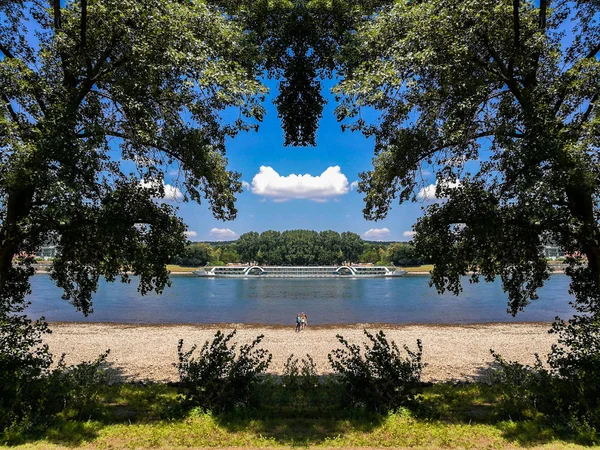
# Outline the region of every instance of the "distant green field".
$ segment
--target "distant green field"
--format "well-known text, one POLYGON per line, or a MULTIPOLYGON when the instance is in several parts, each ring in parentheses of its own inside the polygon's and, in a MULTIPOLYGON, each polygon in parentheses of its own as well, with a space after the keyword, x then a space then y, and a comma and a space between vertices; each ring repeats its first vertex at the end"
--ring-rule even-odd
POLYGON ((200 270, 200 267, 187 267, 176 265, 167 265, 167 269, 171 272, 183 272, 190 273, 196 270, 200 270))
POLYGON ((408 267, 404 267, 398 268, 401 270, 405 270, 409 272, 429 272, 433 269, 434 265, 421 265, 423 266, 408 267))

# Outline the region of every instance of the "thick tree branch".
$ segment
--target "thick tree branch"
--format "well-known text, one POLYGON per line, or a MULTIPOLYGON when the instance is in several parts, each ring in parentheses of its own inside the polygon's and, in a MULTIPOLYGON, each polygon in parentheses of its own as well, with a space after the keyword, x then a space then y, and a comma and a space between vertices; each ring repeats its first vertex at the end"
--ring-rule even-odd
MULTIPOLYGON (((183 162, 182 159, 182 155, 178 154, 167 148, 157 143, 149 142, 139 142, 143 145, 163 152, 172 158, 177 161, 183 162)), ((124 133, 116 131, 107 131, 106 136, 109 137, 114 137, 122 139, 132 139, 124 133)))
POLYGON ((486 36, 482 34, 479 34, 486 49, 499 69, 504 81, 511 92, 522 106, 524 106, 524 99, 521 91, 516 80, 514 78, 505 64, 499 53, 494 49, 486 36))
MULTIPOLYGON (((454 142, 444 142, 440 144, 435 147, 428 150, 424 153, 418 156, 419 161, 433 156, 434 154, 447 148, 463 144, 465 142, 462 140, 454 142)), ((487 130, 475 134, 471 136, 470 140, 474 140, 481 139, 487 137, 493 137, 499 134, 494 130, 487 130)), ((509 137, 520 138, 524 137, 524 135, 519 133, 505 133, 504 135, 509 137)))
POLYGON ((20 226, 22 220, 30 214, 35 189, 29 185, 20 185, 19 187, 9 192, 5 200, 5 209, 6 213, 3 221, 0 227, 0 297, 4 294, 6 286, 10 279, 10 273, 12 269, 12 262, 14 257, 22 249, 23 239, 23 227, 20 226))
POLYGON ((600 51, 600 42, 595 46, 593 47, 585 58, 588 59, 594 58, 600 51))
POLYGON ((59 30, 62 28, 61 17, 61 9, 60 0, 53 0, 53 10, 54 26, 55 30, 59 30))
POLYGON ((86 45, 87 23, 87 0, 81 0, 81 8, 80 31, 80 49, 85 52, 86 45))
MULTIPOLYGON (((554 108, 554 115, 558 114, 559 111, 566 98, 567 92, 567 88, 566 86, 561 89, 560 95, 554 108)), ((590 51, 585 57, 585 59, 590 59, 595 58, 600 51, 600 42, 590 50, 590 51)))
POLYGON ((19 118, 15 111, 14 110, 9 99, 6 95, 7 94, 2 93, 1 95, 4 102, 12 118, 15 123, 19 124, 19 118))
POLYGON ((513 0, 513 19, 514 39, 514 43, 515 49, 520 49, 520 13, 519 15, 520 0, 513 0))
POLYGON ((514 65, 515 57, 516 53, 520 51, 521 46, 520 31, 520 0, 513 0, 513 31, 514 49, 508 61, 508 65, 507 70, 509 76, 513 78, 514 70, 514 65))
POLYGON ((594 109, 596 105, 596 103, 599 97, 599 93, 596 93, 592 98, 589 103, 588 107, 582 116, 580 121, 580 125, 584 124, 588 121, 589 117, 594 109))
MULTIPOLYGON (((94 67, 92 67, 82 85, 75 99, 75 107, 78 107, 92 89, 98 80, 97 78, 104 66, 111 56, 118 42, 123 33, 119 33, 112 36, 110 43, 99 56, 94 67)), ((123 63, 122 61, 116 61, 111 65, 115 67, 123 63)))
POLYGON ((12 53, 8 48, 1 43, 0 44, 0 50, 3 54, 5 58, 11 59, 15 59, 14 55, 12 53))
MULTIPOLYGON (((523 84, 526 87, 536 86, 538 82, 537 75, 541 53, 540 51, 536 51, 532 57, 532 64, 531 68, 524 77, 523 84)), ((546 32, 546 28, 547 4, 547 0, 540 0, 539 14, 538 29, 538 33, 543 36, 546 32)))
POLYGON ((540 0, 539 15, 539 29, 542 30, 546 30, 547 14, 548 1, 546 0, 540 0))
MULTIPOLYGON (((63 86, 68 89, 73 89, 76 85, 77 81, 75 77, 69 68, 68 61, 71 57, 70 53, 63 51, 59 51, 60 60, 63 73, 63 86)), ((62 30, 62 14, 61 9, 60 0, 53 0, 53 11, 55 34, 58 35, 62 30)))

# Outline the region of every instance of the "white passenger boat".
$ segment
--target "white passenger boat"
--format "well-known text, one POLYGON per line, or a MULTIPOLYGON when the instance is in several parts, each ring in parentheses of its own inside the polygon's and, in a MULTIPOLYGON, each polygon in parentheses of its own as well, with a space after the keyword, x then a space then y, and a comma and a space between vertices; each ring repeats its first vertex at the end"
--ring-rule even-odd
POLYGON ((396 277, 403 276, 408 272, 401 270, 396 270, 381 266, 355 265, 347 266, 249 266, 227 266, 215 267, 210 270, 199 270, 194 272, 195 276, 203 277, 250 278, 250 277, 273 278, 338 278, 342 277, 359 278, 390 277, 396 277))

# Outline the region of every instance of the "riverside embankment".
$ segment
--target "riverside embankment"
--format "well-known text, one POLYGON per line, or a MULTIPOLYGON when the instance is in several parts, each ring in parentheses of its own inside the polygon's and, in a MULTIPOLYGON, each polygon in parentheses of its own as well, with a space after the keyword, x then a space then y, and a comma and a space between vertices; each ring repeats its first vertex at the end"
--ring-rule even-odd
POLYGON ((265 337, 261 345, 273 354, 273 362, 268 372, 282 373, 285 362, 291 353, 299 357, 309 354, 314 358, 318 372, 323 374, 331 372, 326 355, 339 345, 335 335, 340 334, 351 342, 360 343, 365 340, 363 328, 373 331, 383 329, 390 340, 394 340, 401 348, 404 343, 416 350, 416 340, 421 339, 423 343, 423 360, 427 365, 423 373, 424 381, 471 380, 484 377, 494 362, 489 349, 493 349, 507 359, 530 363, 534 362, 534 352, 544 356, 556 340, 556 336, 548 333, 549 323, 442 325, 398 325, 370 324, 310 326, 300 333, 296 333, 293 326, 224 324, 212 325, 146 325, 82 323, 52 323, 53 333, 44 337, 52 352, 58 355, 64 352, 68 363, 76 363, 93 359, 107 349, 111 350, 108 361, 116 376, 129 380, 174 381, 178 378, 174 364, 177 359, 176 349, 179 338, 184 339, 186 349, 193 344, 201 344, 212 338, 217 330, 228 331, 237 328, 236 340, 240 343, 247 343, 262 333, 265 337))

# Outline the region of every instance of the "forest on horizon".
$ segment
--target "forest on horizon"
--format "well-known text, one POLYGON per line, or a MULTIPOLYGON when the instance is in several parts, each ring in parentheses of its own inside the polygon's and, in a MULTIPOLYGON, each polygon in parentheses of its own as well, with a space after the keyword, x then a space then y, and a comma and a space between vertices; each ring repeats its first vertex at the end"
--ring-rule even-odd
POLYGON ((230 263, 245 263, 254 262, 265 265, 339 265, 345 262, 384 265, 411 266, 426 264, 428 259, 418 254, 411 242, 385 242, 365 241, 358 234, 351 232, 340 233, 330 230, 318 232, 311 230, 290 230, 282 232, 269 230, 262 233, 250 232, 243 234, 235 241, 221 242, 189 242, 183 252, 172 259, 173 264, 185 266, 224 265, 230 263))

